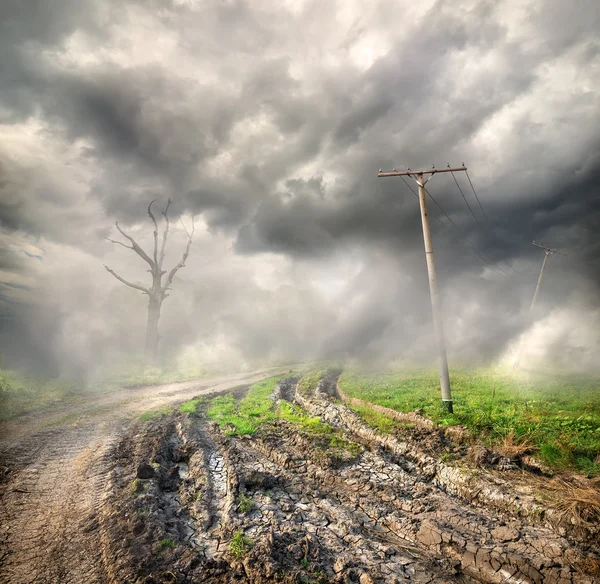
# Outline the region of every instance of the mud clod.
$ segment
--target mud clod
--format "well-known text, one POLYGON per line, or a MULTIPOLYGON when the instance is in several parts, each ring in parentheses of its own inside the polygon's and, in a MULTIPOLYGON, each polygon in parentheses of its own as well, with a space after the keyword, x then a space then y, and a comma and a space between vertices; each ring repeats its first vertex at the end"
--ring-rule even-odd
POLYGON ((149 479, 155 477, 155 472, 154 468, 150 465, 146 463, 141 463, 138 467, 136 476, 140 479, 149 479))

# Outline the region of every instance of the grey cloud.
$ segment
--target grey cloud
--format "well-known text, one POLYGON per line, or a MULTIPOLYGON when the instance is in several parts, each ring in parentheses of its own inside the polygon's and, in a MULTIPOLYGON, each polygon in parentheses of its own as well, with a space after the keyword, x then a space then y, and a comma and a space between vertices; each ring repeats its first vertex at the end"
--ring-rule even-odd
MULTIPOLYGON (((64 305, 43 304, 39 314, 51 313, 38 331, 26 311, 16 311, 3 340, 22 335, 22 351, 69 363, 73 371, 119 351, 134 353, 142 331, 144 306, 132 291, 113 289, 100 265, 114 219, 133 229, 146 222, 145 209, 150 199, 174 198, 174 214, 200 214, 217 242, 234 250, 204 252, 178 281, 179 291, 164 305, 163 348, 173 352, 200 339, 209 344, 223 336, 246 354, 389 355, 427 350, 430 328, 418 201, 399 179, 376 179, 377 168, 467 162, 490 221, 485 223, 464 176, 457 176, 484 229, 476 225, 450 177, 436 176, 428 186, 460 232, 430 203, 438 270, 452 329, 463 331, 449 341, 454 352, 494 354, 520 332, 540 257, 531 239, 578 251, 549 266, 541 308, 572 301, 572 285, 595 290, 599 283, 599 199, 598 87, 590 73, 599 62, 598 9, 593 1, 580 2, 576 10, 566 3, 539 0, 515 12, 504 2, 484 2, 463 6, 439 2, 404 28, 396 26, 404 11, 394 3, 382 2, 372 13, 361 8, 344 25, 339 5, 309 4, 294 14, 278 3, 212 2, 182 4, 142 1, 122 3, 8 2, 2 6, 0 118, 6 131, 0 163, 0 226, 7 234, 21 230, 56 247, 72 265, 58 274, 40 276, 40 290, 55 289, 60 278, 78 278, 78 287, 65 293, 64 305), (213 262, 236 262, 242 255, 253 266, 284 260, 307 269, 303 280, 284 270, 277 285, 258 286, 251 272, 211 271, 213 262), (362 269, 347 282, 334 302, 315 283, 358 249, 362 269), (353 62, 352 51, 374 31, 386 47, 368 67, 353 62), (31 123, 34 112, 41 128, 29 143, 47 143, 32 153, 5 128, 31 123), (484 255, 511 275, 489 274, 470 252, 484 255), (79 39, 89 55, 67 54, 67 43, 79 39), (36 338, 59 339, 54 357, 36 338), (460 302, 471 299, 472 315, 460 302), (518 276, 506 262, 527 274, 518 276)), ((0 268, 12 274, 22 270, 14 255, 0 254, 0 268)), ((144 277, 133 256, 115 267, 144 277)))

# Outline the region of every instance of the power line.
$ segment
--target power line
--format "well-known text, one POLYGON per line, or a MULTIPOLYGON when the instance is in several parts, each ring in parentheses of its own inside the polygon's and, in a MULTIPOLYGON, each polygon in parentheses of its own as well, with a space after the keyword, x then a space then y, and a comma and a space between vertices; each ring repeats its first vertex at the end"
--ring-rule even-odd
MULTIPOLYGON (((483 214, 485 218, 489 221, 489 220, 482 206, 478 196, 475 190, 467 170, 465 170, 465 172, 476 199, 483 214)), ((463 165, 464 167, 464 162, 463 165)))
MULTIPOLYGON (((452 171, 452 176, 457 187, 463 199, 472 215, 480 229, 483 231, 483 229, 479 221, 473 211, 467 200, 465 195, 456 178, 453 172, 452 171)), ((448 167, 450 166, 448 163, 448 167)))
MULTIPOLYGON (((471 251, 469 253, 479 261, 483 265, 489 268, 498 274, 502 273, 507 275, 509 274, 498 265, 494 266, 492 261, 488 258, 485 260, 475 253, 471 251)), ((425 187, 425 191, 430 198, 442 213, 461 235, 465 234, 456 224, 444 210, 434 197, 431 194, 425 187)), ((418 198, 418 194, 406 180, 403 175, 398 175, 411 192, 418 198)), ((439 224, 445 229, 449 231, 449 228, 443 223, 439 217, 435 217, 439 224)), ((481 256, 486 257, 482 253, 481 256)))
MULTIPOLYGON (((465 195, 456 178, 453 172, 451 172, 452 176, 457 187, 461 195, 471 214, 475 220, 478 226, 483 233, 486 233, 480 222, 477 218, 473 210, 467 200, 465 195)), ((482 206, 476 193, 473 186, 471 179, 469 177, 469 183, 470 183, 476 198, 478 202, 482 212, 487 221, 489 222, 489 219, 483 210, 482 206)), ((513 266, 513 265, 506 260, 500 260, 507 265, 509 269, 513 270, 516 274, 522 275, 513 266)), ((502 272, 506 274, 506 272, 500 268, 502 272)), ((450 164, 448 163, 448 168, 450 168, 450 164)), ((467 169, 465 172, 468 175, 467 169)), ((464 162, 463 165, 464 168, 464 162)))
MULTIPOLYGON (((418 194, 405 179, 402 175, 400 177, 406 185, 417 198, 418 200, 418 194)), ((440 218, 436 216, 435 218, 442 227, 449 231, 448 227, 442 222, 440 218)), ((444 212, 436 201, 432 196, 427 189, 425 189, 427 193, 435 204, 439 207, 442 212, 444 213, 444 212)), ((452 220, 446 215, 447 218, 454 224, 452 220)))
MULTIPOLYGON (((483 254, 481 252, 480 255, 485 259, 483 260, 473 252, 470 253, 485 265, 489 267, 497 273, 499 270, 506 275, 509 275, 501 267, 497 265, 494 267, 492 261, 483 254)), ((449 216, 439 204, 435 198, 431 194, 428 189, 425 189, 426 192, 435 204, 450 222, 457 230, 462 236, 464 233, 449 216)))
POLYGON ((458 227, 445 211, 443 209, 436 200, 431 194, 428 189, 424 189, 434 203, 444 215, 450 222, 459 232, 459 233, 463 234, 462 230, 458 227))

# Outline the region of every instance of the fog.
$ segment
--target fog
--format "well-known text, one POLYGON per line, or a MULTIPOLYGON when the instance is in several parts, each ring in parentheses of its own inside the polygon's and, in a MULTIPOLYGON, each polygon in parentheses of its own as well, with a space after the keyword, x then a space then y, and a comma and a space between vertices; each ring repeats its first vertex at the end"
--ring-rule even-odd
POLYGON ((118 239, 115 220, 149 252, 152 248, 152 225, 145 210, 153 198, 161 209, 172 196, 172 223, 165 264, 168 270, 180 260, 187 240, 182 225, 196 218, 196 232, 187 265, 178 272, 161 312, 160 362, 181 367, 213 365, 239 370, 269 363, 321 359, 434 364, 436 357, 418 201, 400 178, 376 178, 378 170, 466 164, 486 216, 481 211, 464 173, 455 175, 479 222, 473 217, 450 175, 435 175, 427 186, 454 224, 430 201, 433 237, 450 363, 510 363, 522 337, 525 366, 597 372, 600 346, 599 258, 600 248, 600 21, 595 2, 534 1, 389 3, 329 2, 90 2, 65 0, 58 2, 5 3, 0 9, 1 86, 0 99, 0 348, 4 365, 57 375, 89 378, 140 358, 144 343, 147 298, 106 273, 104 263, 130 281, 150 285, 145 263, 136 254, 104 239, 118 239), (535 240, 570 253, 550 256, 535 311, 527 315, 545 252, 530 243, 535 240))

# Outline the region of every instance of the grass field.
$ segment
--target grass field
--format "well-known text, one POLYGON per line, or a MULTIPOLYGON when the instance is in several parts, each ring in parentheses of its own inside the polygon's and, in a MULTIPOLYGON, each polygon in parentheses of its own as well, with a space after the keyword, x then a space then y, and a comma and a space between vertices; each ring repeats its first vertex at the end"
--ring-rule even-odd
POLYGON ((190 380, 206 376, 208 372, 197 369, 181 370, 170 368, 155 368, 134 367, 113 373, 93 382, 59 379, 51 379, 6 369, 0 369, 0 421, 14 418, 31 411, 47 408, 60 404, 69 405, 83 401, 94 395, 109 393, 121 388, 129 388, 190 380))
POLYGON ((9 419, 37 408, 44 408, 60 402, 73 403, 81 398, 81 385, 74 382, 68 382, 56 380, 49 380, 33 376, 28 376, 18 372, 10 370, 0 369, 0 420, 9 419))
MULTIPOLYGON (((554 469, 572 469, 594 476, 600 475, 600 380, 579 377, 542 379, 524 375, 516 375, 500 370, 481 369, 477 370, 452 370, 451 377, 455 414, 448 414, 441 406, 438 374, 433 371, 396 371, 380 374, 345 371, 340 378, 340 387, 347 395, 403 412, 422 409, 425 416, 442 425, 463 425, 488 445, 496 445, 509 440, 517 444, 528 444, 539 459, 554 469)), ((396 425, 390 419, 362 408, 361 415, 384 431, 392 431, 396 425)))

